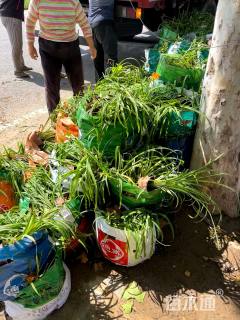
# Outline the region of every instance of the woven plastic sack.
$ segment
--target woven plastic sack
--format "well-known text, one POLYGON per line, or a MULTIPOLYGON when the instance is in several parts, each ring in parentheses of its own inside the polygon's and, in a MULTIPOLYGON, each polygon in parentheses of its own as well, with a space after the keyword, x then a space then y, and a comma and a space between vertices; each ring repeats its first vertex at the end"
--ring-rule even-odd
POLYGON ((160 51, 156 49, 145 49, 145 60, 146 60, 144 65, 144 69, 150 74, 151 74, 156 71, 160 56, 160 51))
POLYGON ((30 285, 22 289, 18 294, 15 302, 20 304, 26 308, 34 308, 39 307, 44 304, 55 298, 60 292, 64 282, 65 278, 65 273, 62 260, 60 257, 56 257, 52 265, 45 271, 44 271, 43 275, 33 282, 34 288, 30 285))
POLYGON ((170 117, 169 121, 167 124, 167 129, 163 128, 162 132, 163 136, 168 137, 172 136, 176 137, 185 136, 192 134, 195 129, 197 122, 197 113, 192 111, 182 111, 181 113, 180 111, 180 116, 175 113, 172 113, 170 117))
POLYGON ((140 188, 136 185, 129 182, 126 182, 122 181, 121 183, 117 180, 111 179, 110 182, 111 189, 114 195, 120 199, 120 195, 121 196, 122 202, 125 206, 131 209, 133 208, 144 207, 151 205, 155 205, 160 204, 166 199, 166 193, 159 189, 158 190, 146 191, 140 188))
POLYGON ((174 150, 175 157, 180 160, 183 160, 184 162, 183 166, 179 168, 182 169, 187 169, 190 167, 190 163, 192 154, 194 139, 195 132, 194 132, 190 135, 189 135, 178 137, 171 137, 164 140, 160 143, 165 147, 174 150))
POLYGON ((105 258, 117 265, 125 266, 129 267, 134 266, 148 259, 150 259, 153 254, 155 248, 156 238, 156 234, 155 229, 149 229, 146 233, 147 235, 145 239, 145 249, 138 258, 136 255, 136 241, 133 234, 129 229, 127 233, 128 237, 126 234, 126 231, 122 230, 112 227, 108 224, 104 218, 98 217, 96 220, 96 234, 98 243, 105 258))
POLYGON ((33 308, 26 308, 22 305, 18 303, 10 301, 5 301, 5 309, 8 315, 14 320, 40 320, 44 319, 49 315, 55 310, 60 309, 66 302, 70 292, 71 288, 71 278, 70 271, 64 263, 63 265, 65 273, 65 280, 61 289, 58 295, 53 299, 47 303, 39 307, 33 308))
POLYGON ((22 289, 28 285, 28 277, 43 272, 54 257, 55 253, 54 246, 50 240, 46 231, 39 231, 28 237, 16 242, 11 245, 3 246, 0 250, 0 300, 2 301, 15 299, 20 291, 22 289))
POLYGON ((166 54, 162 54, 159 61, 158 67, 156 72, 160 75, 160 79, 165 82, 176 83, 176 85, 181 87, 183 86, 187 89, 192 89, 196 91, 198 91, 202 80, 204 75, 204 71, 200 68, 188 69, 177 66, 172 65, 167 61, 168 55, 166 54))
POLYGON ((0 213, 3 212, 10 210, 10 209, 16 205, 16 201, 15 192, 13 186, 9 180, 9 176, 8 175, 4 170, 0 170, 0 213))
POLYGON ((89 114, 85 109, 83 104, 79 106, 77 113, 77 119, 78 125, 80 129, 81 135, 81 140, 85 146, 90 149, 95 148, 103 152, 104 156, 110 157, 114 156, 116 147, 120 147, 126 149, 132 146, 136 141, 137 137, 132 126, 128 125, 128 130, 118 123, 114 124, 116 125, 110 124, 103 128, 99 122, 98 118, 89 114))

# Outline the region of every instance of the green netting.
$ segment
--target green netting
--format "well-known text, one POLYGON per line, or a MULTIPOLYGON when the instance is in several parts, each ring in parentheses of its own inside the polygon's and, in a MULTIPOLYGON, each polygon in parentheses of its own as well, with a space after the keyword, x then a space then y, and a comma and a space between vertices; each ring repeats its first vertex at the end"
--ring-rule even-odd
POLYGON ((57 257, 51 267, 50 266, 43 275, 31 284, 21 290, 15 300, 15 302, 20 304, 27 308, 35 308, 45 304, 56 297, 62 289, 65 278, 65 271, 63 265, 62 259, 59 257, 57 257))
POLYGON ((201 84, 202 79, 204 75, 204 71, 203 70, 199 68, 189 69, 169 64, 168 60, 168 56, 171 57, 171 55, 163 54, 162 54, 160 58, 159 63, 157 68, 157 72, 160 76, 160 79, 164 82, 176 83, 177 86, 183 86, 187 89, 192 89, 196 91, 198 91, 201 84))
POLYGON ((120 180, 111 179, 110 182, 112 192, 120 199, 121 196, 122 202, 122 203, 130 209, 145 206, 161 204, 165 199, 166 201, 166 193, 159 189, 158 190, 146 191, 142 189, 141 189, 136 185, 129 182, 119 181, 120 180))
POLYGON ((123 151, 127 149, 134 145, 137 141, 139 136, 137 133, 137 128, 133 128, 132 124, 135 122, 129 120, 129 121, 126 127, 124 127, 119 123, 102 126, 97 116, 93 116, 88 113, 85 109, 83 104, 80 104, 77 113, 77 122, 80 129, 81 135, 81 140, 87 148, 91 149, 94 148, 99 149, 97 150, 102 151, 105 156, 110 157, 114 156, 116 147, 120 147, 123 151))

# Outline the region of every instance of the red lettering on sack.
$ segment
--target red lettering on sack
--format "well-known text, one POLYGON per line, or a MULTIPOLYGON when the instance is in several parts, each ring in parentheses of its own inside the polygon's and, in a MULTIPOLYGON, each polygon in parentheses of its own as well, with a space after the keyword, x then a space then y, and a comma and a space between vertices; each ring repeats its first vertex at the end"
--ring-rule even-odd
POLYGON ((107 259, 114 263, 121 265, 127 265, 128 263, 128 246, 126 242, 115 239, 109 238, 109 236, 100 229, 98 227, 98 241, 104 255, 106 259, 107 259))

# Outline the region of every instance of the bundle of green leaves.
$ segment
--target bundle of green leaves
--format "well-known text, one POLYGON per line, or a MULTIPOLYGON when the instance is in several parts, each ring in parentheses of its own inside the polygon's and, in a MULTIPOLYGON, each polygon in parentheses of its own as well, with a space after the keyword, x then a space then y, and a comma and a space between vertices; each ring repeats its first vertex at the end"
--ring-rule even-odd
POLYGON ((74 232, 73 226, 66 222, 62 219, 56 219, 57 209, 40 211, 33 209, 29 209, 27 213, 22 211, 17 208, 15 208, 4 214, 0 215, 0 238, 2 245, 6 245, 11 244, 26 237, 30 237, 35 232, 42 230, 47 230, 51 236, 54 241, 58 241, 61 239, 63 242, 68 240, 75 235, 75 230, 74 232))
MULTIPOLYGON (((135 190, 139 190, 136 196, 136 199, 146 192, 159 191, 159 203, 161 206, 164 196, 171 204, 173 200, 178 207, 186 203, 190 205, 194 210, 196 217, 200 214, 202 216, 211 215, 211 209, 217 207, 214 201, 211 197, 208 191, 209 186, 213 186, 221 184, 221 179, 222 175, 213 171, 211 162, 200 168, 195 170, 185 170, 180 172, 179 168, 181 164, 172 151, 164 148, 151 148, 125 160, 119 153, 114 166, 110 168, 108 176, 109 182, 113 181, 118 184, 118 197, 120 205, 123 203, 124 194, 128 193, 127 189, 122 187, 125 181, 136 187, 135 190)), ((131 193, 131 187, 129 187, 129 196, 131 193)))
POLYGON ((29 166, 28 161, 28 156, 25 152, 25 147, 21 144, 19 144, 18 149, 19 150, 14 150, 10 148, 5 148, 3 152, 0 155, 0 171, 4 173, 8 177, 8 181, 12 184, 15 190, 17 198, 21 197, 22 188, 24 183, 24 175, 27 170, 29 166))
POLYGON ((191 44, 189 49, 185 51, 180 54, 170 54, 164 55, 165 58, 170 65, 176 66, 187 69, 202 68, 202 63, 200 59, 199 58, 199 53, 204 50, 208 48, 206 44, 202 41, 194 40, 191 44))
POLYGON ((61 173, 59 169, 59 177, 56 185, 61 186, 63 181, 69 177, 71 182, 70 181, 69 195, 69 199, 81 198, 82 205, 86 208, 92 207, 97 207, 104 199, 106 184, 105 178, 102 174, 106 169, 108 165, 103 160, 102 154, 96 150, 91 151, 86 148, 79 139, 74 138, 63 144, 55 144, 52 148, 55 153, 55 160, 57 160, 59 167, 66 168, 65 173, 61 173))
POLYGON ((195 33, 197 37, 203 37, 210 33, 212 33, 214 24, 214 17, 212 14, 205 12, 200 12, 198 11, 188 12, 184 12, 180 13, 178 17, 171 19, 165 19, 161 26, 164 27, 168 28, 173 31, 177 33, 180 37, 182 37, 190 33, 195 33))

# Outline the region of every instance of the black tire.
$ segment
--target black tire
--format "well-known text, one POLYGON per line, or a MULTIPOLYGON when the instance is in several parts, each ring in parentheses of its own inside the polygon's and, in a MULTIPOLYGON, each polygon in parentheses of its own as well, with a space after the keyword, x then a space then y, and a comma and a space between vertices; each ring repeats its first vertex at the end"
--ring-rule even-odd
POLYGON ((149 30, 154 31, 158 30, 158 28, 162 21, 162 12, 154 9, 145 9, 144 12, 143 21, 145 25, 149 30))

